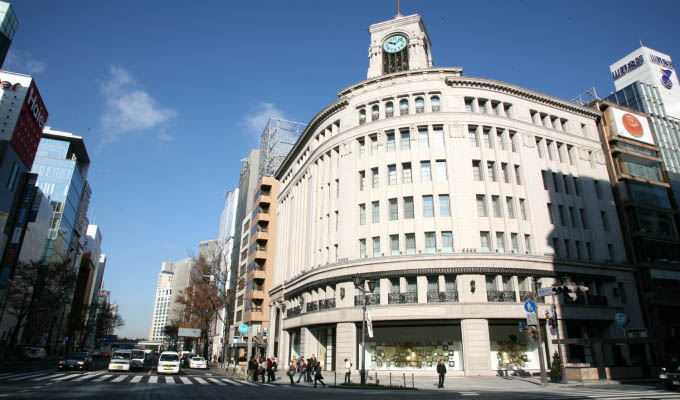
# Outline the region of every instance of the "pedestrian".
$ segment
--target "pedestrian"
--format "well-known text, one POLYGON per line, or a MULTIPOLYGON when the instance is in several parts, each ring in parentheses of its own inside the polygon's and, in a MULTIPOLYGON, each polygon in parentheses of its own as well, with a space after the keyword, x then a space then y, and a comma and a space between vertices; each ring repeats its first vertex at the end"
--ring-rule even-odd
POLYGON ((274 379, 272 379, 273 374, 272 370, 273 364, 272 357, 271 357, 267 359, 266 364, 267 377, 267 381, 270 382, 274 379))
POLYGON ((272 367, 271 380, 274 381, 276 380, 276 376, 275 375, 278 367, 277 358, 274 356, 272 356, 272 367))
POLYGON ((439 383, 438 388, 444 388, 444 378, 447 371, 443 359, 440 359, 439 363, 437 366, 437 371, 439 375, 439 383))
POLYGON ((292 386, 294 386, 295 385, 294 378, 296 372, 296 368, 295 364, 292 359, 289 364, 287 374, 290 380, 292 386))
POLYGON ((348 359, 344 359, 345 363, 345 379, 344 383, 346 384, 350 384, 351 382, 351 370, 352 364, 348 359))
POLYGON ((315 361, 314 354, 313 356, 308 359, 307 359, 306 380, 306 381, 311 383, 312 381, 313 374, 315 371, 315 361))
POLYGON ((298 362, 299 370, 298 369, 299 375, 297 381, 298 384, 302 378, 305 377, 305 382, 307 382, 306 376, 307 366, 304 359, 300 358, 298 362))
POLYGON ((320 363, 316 362, 314 369, 314 386, 316 389, 317 385, 317 381, 322 382, 324 389, 326 385, 323 381, 322 369, 320 363))
POLYGON ((260 373, 262 383, 265 383, 266 362, 264 359, 262 359, 259 366, 259 375, 260 373))
POLYGON ((252 380, 253 381, 257 381, 257 373, 258 365, 255 356, 252 356, 252 357, 248 363, 248 378, 252 380))

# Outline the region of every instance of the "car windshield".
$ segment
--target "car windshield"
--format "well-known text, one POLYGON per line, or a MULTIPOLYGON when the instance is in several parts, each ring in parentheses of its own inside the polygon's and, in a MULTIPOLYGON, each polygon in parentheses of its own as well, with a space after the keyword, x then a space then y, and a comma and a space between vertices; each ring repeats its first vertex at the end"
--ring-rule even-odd
POLYGON ((204 361, 204 358, 202 357, 194 357, 193 356, 192 361, 204 361))
POLYGON ((86 353, 78 352, 73 352, 68 354, 68 358, 71 359, 82 359, 86 358, 86 353))
POLYGON ((114 352, 112 359, 125 360, 129 360, 130 358, 130 353, 124 353, 116 352, 115 354, 114 352))
POLYGON ((179 359, 178 355, 174 354, 164 354, 160 356, 160 361, 179 361, 179 359))
POLYGON ((144 358, 145 354, 144 351, 135 351, 131 354, 133 354, 133 358, 144 358))

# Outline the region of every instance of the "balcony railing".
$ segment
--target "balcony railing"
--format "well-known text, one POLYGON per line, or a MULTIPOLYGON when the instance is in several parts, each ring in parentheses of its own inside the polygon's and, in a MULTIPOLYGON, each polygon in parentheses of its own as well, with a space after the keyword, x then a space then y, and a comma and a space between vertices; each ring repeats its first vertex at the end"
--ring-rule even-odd
POLYGON ((319 309, 318 302, 316 301, 311 301, 306 304, 306 312, 311 312, 316 311, 319 309))
POLYGON ((288 318, 296 316, 301 314, 301 306, 298 306, 291 309, 286 310, 286 314, 288 318))
POLYGON ((319 310, 328 309, 332 309, 336 307, 336 299, 334 298, 327 298, 329 299, 319 300, 319 310))
POLYGON ((432 107, 432 111, 435 112, 439 112, 440 110, 440 106, 438 105, 433 105, 432 107))
POLYGON ((418 303, 418 298, 417 291, 410 291, 412 292, 400 293, 390 293, 388 296, 388 304, 401 304, 418 303))
POLYGON ((438 290, 428 290, 427 295, 427 301, 428 303, 458 302, 458 295, 457 291, 450 291, 442 292, 438 290))
POLYGON ((587 295, 587 301, 588 305, 599 306, 607 306, 608 304, 607 298, 606 296, 596 295, 587 295))
MULTIPOLYGON (((366 304, 369 305, 373 305, 380 304, 380 298, 379 294, 367 294, 366 297, 366 304)), ((354 302, 355 306, 361 306, 362 304, 362 296, 360 293, 359 295, 355 295, 354 302)))
POLYGON ((424 106, 416 106, 416 113, 424 113, 424 106))
POLYGON ((394 114, 392 110, 387 110, 386 113, 386 118, 394 117, 393 116, 394 114))
POLYGON ((360 117, 359 122, 360 125, 364 124, 366 121, 366 117, 364 116, 362 117, 360 117))
POLYGON ((487 294, 488 302, 516 302, 515 295, 515 291, 504 291, 490 290, 487 294))
POLYGON ((537 300, 534 292, 530 291, 520 291, 520 302, 524 302, 530 300, 537 300))

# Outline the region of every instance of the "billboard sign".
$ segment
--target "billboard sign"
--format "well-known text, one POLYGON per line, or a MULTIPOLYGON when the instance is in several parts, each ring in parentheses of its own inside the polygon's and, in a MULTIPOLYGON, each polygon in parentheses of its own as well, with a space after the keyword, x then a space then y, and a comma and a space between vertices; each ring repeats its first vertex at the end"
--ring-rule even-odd
POLYGON ((610 127, 617 136, 642 142, 647 144, 654 145, 654 140, 649 123, 647 118, 637 114, 612 106, 610 106, 608 110, 610 114, 610 127))
POLYGON ((197 338, 201 336, 201 329, 189 328, 179 328, 178 331, 178 336, 181 337, 193 337, 197 338))
POLYGON ((15 124, 11 142, 16 151, 29 170, 31 169, 42 135, 42 131, 48 117, 48 113, 33 79, 30 84, 15 124))

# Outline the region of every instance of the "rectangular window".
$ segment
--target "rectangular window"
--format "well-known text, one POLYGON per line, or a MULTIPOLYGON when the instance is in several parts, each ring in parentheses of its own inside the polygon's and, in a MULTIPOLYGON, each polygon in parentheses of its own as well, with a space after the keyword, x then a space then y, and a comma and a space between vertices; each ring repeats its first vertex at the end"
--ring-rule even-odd
POLYGON ((339 231, 339 211, 335 211, 335 230, 336 232, 339 231))
POLYGON ((468 112, 472 112, 473 110, 473 98, 465 98, 465 110, 468 112))
POLYGON ((442 252, 453 252, 453 243, 452 232, 450 231, 442 231, 441 234, 441 238, 442 252))
POLYGON ((513 197, 506 197, 506 206, 508 218, 513 219, 515 219, 514 205, 514 201, 513 197))
POLYGON ((574 228, 578 227, 578 223, 575 215, 575 211, 574 207, 570 206, 569 207, 569 213, 570 219, 572 224, 574 228))
POLYGON ((13 164, 8 180, 7 184, 7 188, 11 193, 14 189, 16 183, 19 170, 19 166, 17 164, 14 160, 13 164))
POLYGON ((433 147, 443 147, 444 145, 443 128, 442 126, 433 126, 433 132, 432 137, 433 143, 433 147))
POLYGON ((536 137, 535 140, 539 158, 544 158, 544 154, 542 146, 542 139, 538 137, 536 137))
POLYGON ((552 179, 555 192, 560 192, 558 182, 557 173, 552 173, 552 179))
POLYGON ((601 218, 604 231, 609 231, 609 226, 607 216, 605 211, 601 211, 601 218))
POLYGON ((581 259, 582 258, 581 247, 581 242, 577 240, 575 242, 576 257, 577 259, 581 259))
POLYGON ((568 180, 566 176, 567 175, 562 175, 563 186, 567 195, 570 194, 570 188, 569 190, 568 180))
POLYGON ((400 218, 399 217, 399 206, 397 200, 398 199, 390 199, 390 221, 395 221, 400 218))
POLYGON ((501 130, 497 130, 496 134, 497 148, 500 150, 505 150, 504 133, 505 132, 501 130))
POLYGON ((365 204, 359 204, 360 218, 360 225, 365 225, 366 223, 366 209, 365 204))
POLYGON ((445 217, 446 217, 450 216, 450 212, 449 195, 439 195, 440 215, 440 216, 445 217))
POLYGON ((585 242, 586 257, 588 260, 592 260, 593 258, 593 256, 590 242, 585 242))
POLYGON ((401 130, 400 133, 401 137, 400 140, 401 150, 409 150, 410 148, 410 132, 407 130, 401 130))
POLYGON ((360 249, 360 258, 365 258, 367 257, 366 248, 366 239, 359 239, 360 249))
POLYGON ((613 261, 614 259, 614 253, 613 244, 607 244, 608 254, 608 259, 609 261, 613 261))
POLYGON ((496 102, 492 102, 491 106, 492 108, 492 113, 497 116, 500 116, 500 103, 496 102))
POLYGON ((543 186, 545 190, 549 190, 546 174, 548 173, 544 170, 542 170, 541 173, 542 180, 543 186))
POLYGON ((487 112, 486 105, 487 100, 483 99, 478 99, 478 112, 482 113, 486 113, 487 112))
POLYGON ((582 207, 578 210, 580 211, 581 221, 581 225, 583 229, 589 229, 586 216, 585 211, 582 207))
POLYGON ((477 209, 478 217, 487 217, 487 207, 485 195, 482 195, 478 194, 477 196, 476 194, 477 209))
POLYGON ((404 218, 407 219, 413 219, 414 217, 414 208, 413 197, 404 197, 404 218))
POLYGON ((379 184, 379 169, 377 168, 372 168, 372 187, 374 188, 378 188, 379 184))
POLYGON ((430 182, 431 180, 431 165, 430 161, 421 161, 421 182, 430 182))
POLYGON ((514 165, 515 181, 517 185, 522 185, 521 171, 521 167, 518 165, 514 165))
POLYGON ((573 180, 574 186, 574 190, 576 194, 576 195, 580 197, 581 193, 580 186, 580 182, 577 177, 574 177, 573 180))
POLYGON ((398 255, 400 254, 399 245, 399 236, 397 235, 390 235, 390 247, 391 255, 398 255))
POLYGON ((371 137, 370 135, 371 147, 371 155, 376 154, 377 154, 378 150, 378 144, 377 135, 372 135, 371 137))
POLYGON ((421 149, 425 149, 429 148, 429 143, 428 128, 426 127, 418 127, 419 141, 419 148, 421 149))
POLYGON ((519 253, 519 235, 516 233, 511 233, 511 245, 512 247, 511 251, 516 254, 519 253))
POLYGON ((601 183, 598 181, 594 181, 594 185, 597 199, 602 199, 602 194, 601 183))
POLYGON ((379 257, 381 256, 380 241, 380 237, 374 237, 372 238, 373 246, 373 257, 379 257))
POLYGON ((447 176, 447 170, 446 161, 444 160, 437 160, 436 163, 436 170, 437 180, 440 181, 447 181, 448 177, 447 176))
POLYGON ((567 221, 566 220, 564 212, 564 208, 562 205, 558 205, 558 211, 561 225, 564 226, 568 225, 567 221))
POLYGON ((489 148, 493 148, 493 143, 491 138, 490 137, 490 132, 491 128, 485 127, 483 129, 483 139, 484 147, 489 148))
POLYGON ((574 153, 574 147, 571 145, 567 145, 567 154, 569 159, 569 163, 572 165, 576 165, 575 160, 576 157, 574 153))
POLYGON ((501 253, 505 253, 505 237, 503 232, 497 232, 496 235, 497 252, 501 253))
POLYGON ((557 257, 561 257, 561 255, 559 249, 559 242, 557 238, 552 238, 551 243, 552 241, 552 246, 554 254, 557 257))
POLYGON ((477 160, 472 160, 473 174, 473 179, 476 181, 481 181, 483 180, 483 176, 481 170, 481 161, 477 160))
POLYGON ((495 166, 495 162, 493 161, 488 161, 487 164, 487 173, 489 177, 490 181, 495 182, 497 181, 497 176, 495 166))
POLYGON ((490 235, 488 231, 481 231, 480 234, 480 239, 481 251, 484 252, 490 252, 490 235))
POLYGON ((372 204, 372 222, 375 223, 379 223, 380 221, 380 210, 379 201, 373 201, 372 204))
POLYGON ((403 163, 402 166, 402 180, 404 184, 413 182, 412 181, 412 177, 411 164, 409 163, 403 163))
POLYGON ((479 147, 479 143, 477 133, 477 127, 475 126, 469 126, 468 129, 469 140, 471 147, 479 147))
POLYGON ((549 219, 550 224, 553 224, 554 226, 554 221, 552 205, 553 204, 549 203, 547 204, 547 208, 549 219))
POLYGON ((504 182, 509 184, 512 183, 511 180, 511 173, 510 171, 507 163, 501 163, 501 172, 502 176, 501 177, 503 181, 504 182))
POLYGON ((571 258, 570 240, 568 239, 564 239, 565 257, 567 258, 571 258))
POLYGON ((533 253, 533 249, 532 244, 531 235, 527 234, 524 235, 525 241, 525 250, 526 254, 530 254, 533 253))
POLYGON ((433 196, 429 195, 425 195, 424 197, 423 195, 423 216, 426 217, 434 217, 434 215, 433 196))
POLYGON ((397 165, 393 164, 392 165, 388 165, 388 184, 391 185, 396 185, 397 183, 397 171, 396 166, 397 165))
POLYGON ((406 235, 405 233, 406 254, 414 254, 416 253, 416 249, 415 234, 413 233, 407 233, 406 235))
POLYGON ((360 138, 362 139, 358 139, 360 157, 363 157, 365 154, 365 142, 364 138, 360 138))
POLYGON ((495 195, 493 195, 491 201, 492 199, 492 206, 494 217, 498 218, 502 217, 502 209, 500 203, 499 196, 495 195))
POLYGON ((565 153, 564 144, 557 142, 557 147, 558 155, 560 163, 565 163, 565 156, 564 151, 565 153))
POLYGON ((436 245, 435 232, 425 232, 425 239, 426 253, 436 253, 436 245))
POLYGON ((395 141, 395 137, 394 133, 388 133, 386 134, 387 142, 387 151, 390 152, 395 152, 396 148, 395 141))
POLYGON ((512 152, 518 152, 519 145, 518 142, 518 136, 515 131, 509 131, 510 140, 511 144, 511 148, 512 152))
POLYGON ((520 198, 519 201, 520 209, 522 220, 527 220, 527 212, 526 203, 525 199, 520 198))

